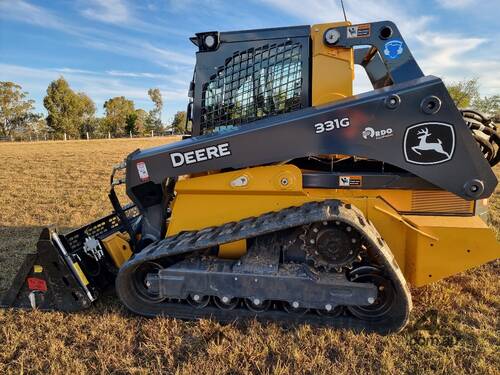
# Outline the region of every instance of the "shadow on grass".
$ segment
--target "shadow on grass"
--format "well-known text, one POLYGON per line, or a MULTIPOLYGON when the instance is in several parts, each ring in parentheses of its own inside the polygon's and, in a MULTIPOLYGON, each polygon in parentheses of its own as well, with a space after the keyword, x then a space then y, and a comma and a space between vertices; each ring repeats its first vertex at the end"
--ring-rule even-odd
MULTIPOLYGON (((26 255, 36 253, 36 245, 42 230, 44 226, 15 227, 9 226, 0 226, 0 300, 11 284, 14 278, 25 259, 26 255)), ((76 228, 62 227, 64 228, 58 228, 61 233, 67 233, 76 228)))

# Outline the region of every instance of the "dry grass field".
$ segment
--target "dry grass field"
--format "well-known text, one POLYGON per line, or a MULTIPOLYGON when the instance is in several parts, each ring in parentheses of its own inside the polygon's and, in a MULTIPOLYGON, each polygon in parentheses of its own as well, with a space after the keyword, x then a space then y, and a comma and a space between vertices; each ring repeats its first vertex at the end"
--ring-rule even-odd
MULTIPOLYGON (((261 374, 323 374, 436 373, 457 374, 461 373, 500 374, 500 264, 498 260, 482 267, 417 290, 413 290, 415 307, 410 328, 400 334, 383 337, 373 334, 363 334, 312 327, 305 325, 288 328, 253 321, 222 325, 212 321, 188 322, 162 318, 147 319, 131 315, 113 296, 102 299, 92 309, 76 314, 49 312, 0 310, 0 374, 21 373, 60 373, 69 374, 92 373, 261 374), (437 309, 440 320, 435 340, 416 340, 411 327, 420 316, 430 309, 437 309)), ((106 195, 111 167, 133 149, 165 143, 167 139, 156 138, 132 140, 77 141, 23 144, 0 144, 0 240, 0 292, 5 289, 26 253, 33 252, 40 228, 49 223, 55 223, 65 230, 75 228, 109 212, 111 208, 106 195)), ((500 229, 500 191, 491 200, 491 221, 496 230, 500 229)))

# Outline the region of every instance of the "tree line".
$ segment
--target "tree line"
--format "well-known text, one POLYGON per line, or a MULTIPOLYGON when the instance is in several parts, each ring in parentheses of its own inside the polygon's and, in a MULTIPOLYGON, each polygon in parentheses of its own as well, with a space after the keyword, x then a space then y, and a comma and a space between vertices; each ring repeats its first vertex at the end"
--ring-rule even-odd
POLYGON ((163 124, 161 114, 164 104, 160 90, 156 88, 148 89, 148 95, 154 106, 150 111, 135 107, 134 101, 121 96, 114 97, 106 100, 103 106, 104 116, 100 117, 96 115, 97 109, 93 100, 85 92, 75 92, 62 76, 49 84, 43 102, 47 115, 35 113, 34 100, 30 99, 28 93, 22 89, 21 85, 6 81, 0 81, 0 138, 14 139, 19 138, 43 138, 68 139, 135 136, 144 136, 169 132, 175 134, 180 134, 184 132, 186 115, 184 110, 177 112, 171 124, 163 124))
MULTIPOLYGON (((60 139, 68 137, 73 139, 107 137, 141 136, 164 133, 168 130, 174 134, 181 134, 185 131, 186 111, 180 111, 176 113, 172 122, 168 127, 162 122, 161 115, 164 104, 160 90, 156 88, 149 89, 148 94, 155 107, 149 111, 135 107, 134 102, 122 96, 118 96, 105 101, 103 106, 104 116, 100 117, 96 116, 96 106, 92 99, 86 94, 82 92, 75 92, 62 76, 49 84, 43 103, 47 112, 47 116, 34 112, 34 102, 19 84, 6 81, 0 81, 0 138, 44 138, 48 135, 53 138, 60 139)), ((447 85, 449 93, 459 108, 472 108, 495 118, 495 121, 500 122, 500 95, 485 96, 481 97, 479 93, 479 83, 477 79, 469 79, 447 85)))

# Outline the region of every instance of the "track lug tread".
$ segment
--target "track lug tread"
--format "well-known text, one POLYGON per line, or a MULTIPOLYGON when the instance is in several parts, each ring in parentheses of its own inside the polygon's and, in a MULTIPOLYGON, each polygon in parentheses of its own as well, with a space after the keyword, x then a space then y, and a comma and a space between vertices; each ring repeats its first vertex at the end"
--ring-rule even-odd
POLYGON ((123 265, 116 280, 116 290, 121 300, 128 308, 136 313, 147 316, 165 315, 185 319, 195 319, 213 317, 222 322, 230 322, 243 317, 277 321, 293 324, 298 323, 306 323, 382 333, 396 332, 402 329, 408 321, 412 305, 410 292, 402 273, 386 243, 382 239, 373 225, 356 207, 336 200, 326 200, 306 203, 301 206, 286 208, 277 212, 270 212, 257 217, 246 218, 238 222, 232 222, 216 227, 206 228, 199 231, 183 232, 150 245, 146 250, 136 254, 123 265), (157 261, 163 258, 197 251, 222 244, 247 238, 251 238, 285 229, 306 225, 316 222, 332 221, 339 220, 350 226, 362 234, 362 238, 369 244, 370 257, 376 261, 390 278, 397 294, 395 313, 379 322, 370 322, 344 315, 335 318, 321 317, 314 315, 294 316, 283 311, 271 310, 256 314, 241 308, 225 311, 209 306, 203 309, 196 309, 186 304, 166 302, 158 304, 137 303, 130 283, 135 269, 144 262, 157 261))

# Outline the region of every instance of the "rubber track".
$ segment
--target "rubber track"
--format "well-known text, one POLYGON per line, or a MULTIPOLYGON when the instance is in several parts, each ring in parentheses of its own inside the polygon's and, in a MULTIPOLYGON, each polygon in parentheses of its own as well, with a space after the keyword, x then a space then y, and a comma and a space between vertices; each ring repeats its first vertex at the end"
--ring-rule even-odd
POLYGON ((229 322, 243 318, 255 318, 266 321, 271 320, 286 324, 307 323, 315 325, 323 325, 360 331, 372 331, 384 334, 400 331, 408 321, 412 305, 410 292, 403 275, 390 249, 374 227, 357 208, 336 200, 326 200, 318 202, 310 202, 300 206, 287 208, 280 211, 267 213, 257 217, 253 217, 197 231, 182 232, 152 244, 126 262, 120 270, 116 282, 116 291, 123 303, 133 312, 145 316, 166 316, 185 319, 213 318, 222 322, 229 322), (341 221, 351 226, 360 232, 368 244, 370 258, 383 268, 384 274, 392 280, 396 295, 391 313, 382 320, 374 321, 365 321, 352 316, 329 317, 312 314, 299 315, 272 309, 260 313, 256 313, 242 307, 231 310, 223 310, 211 305, 201 309, 195 308, 186 303, 170 302, 153 303, 137 295, 133 280, 134 271, 145 262, 153 262, 176 255, 184 254, 230 242, 262 235, 294 227, 322 221, 341 221))

